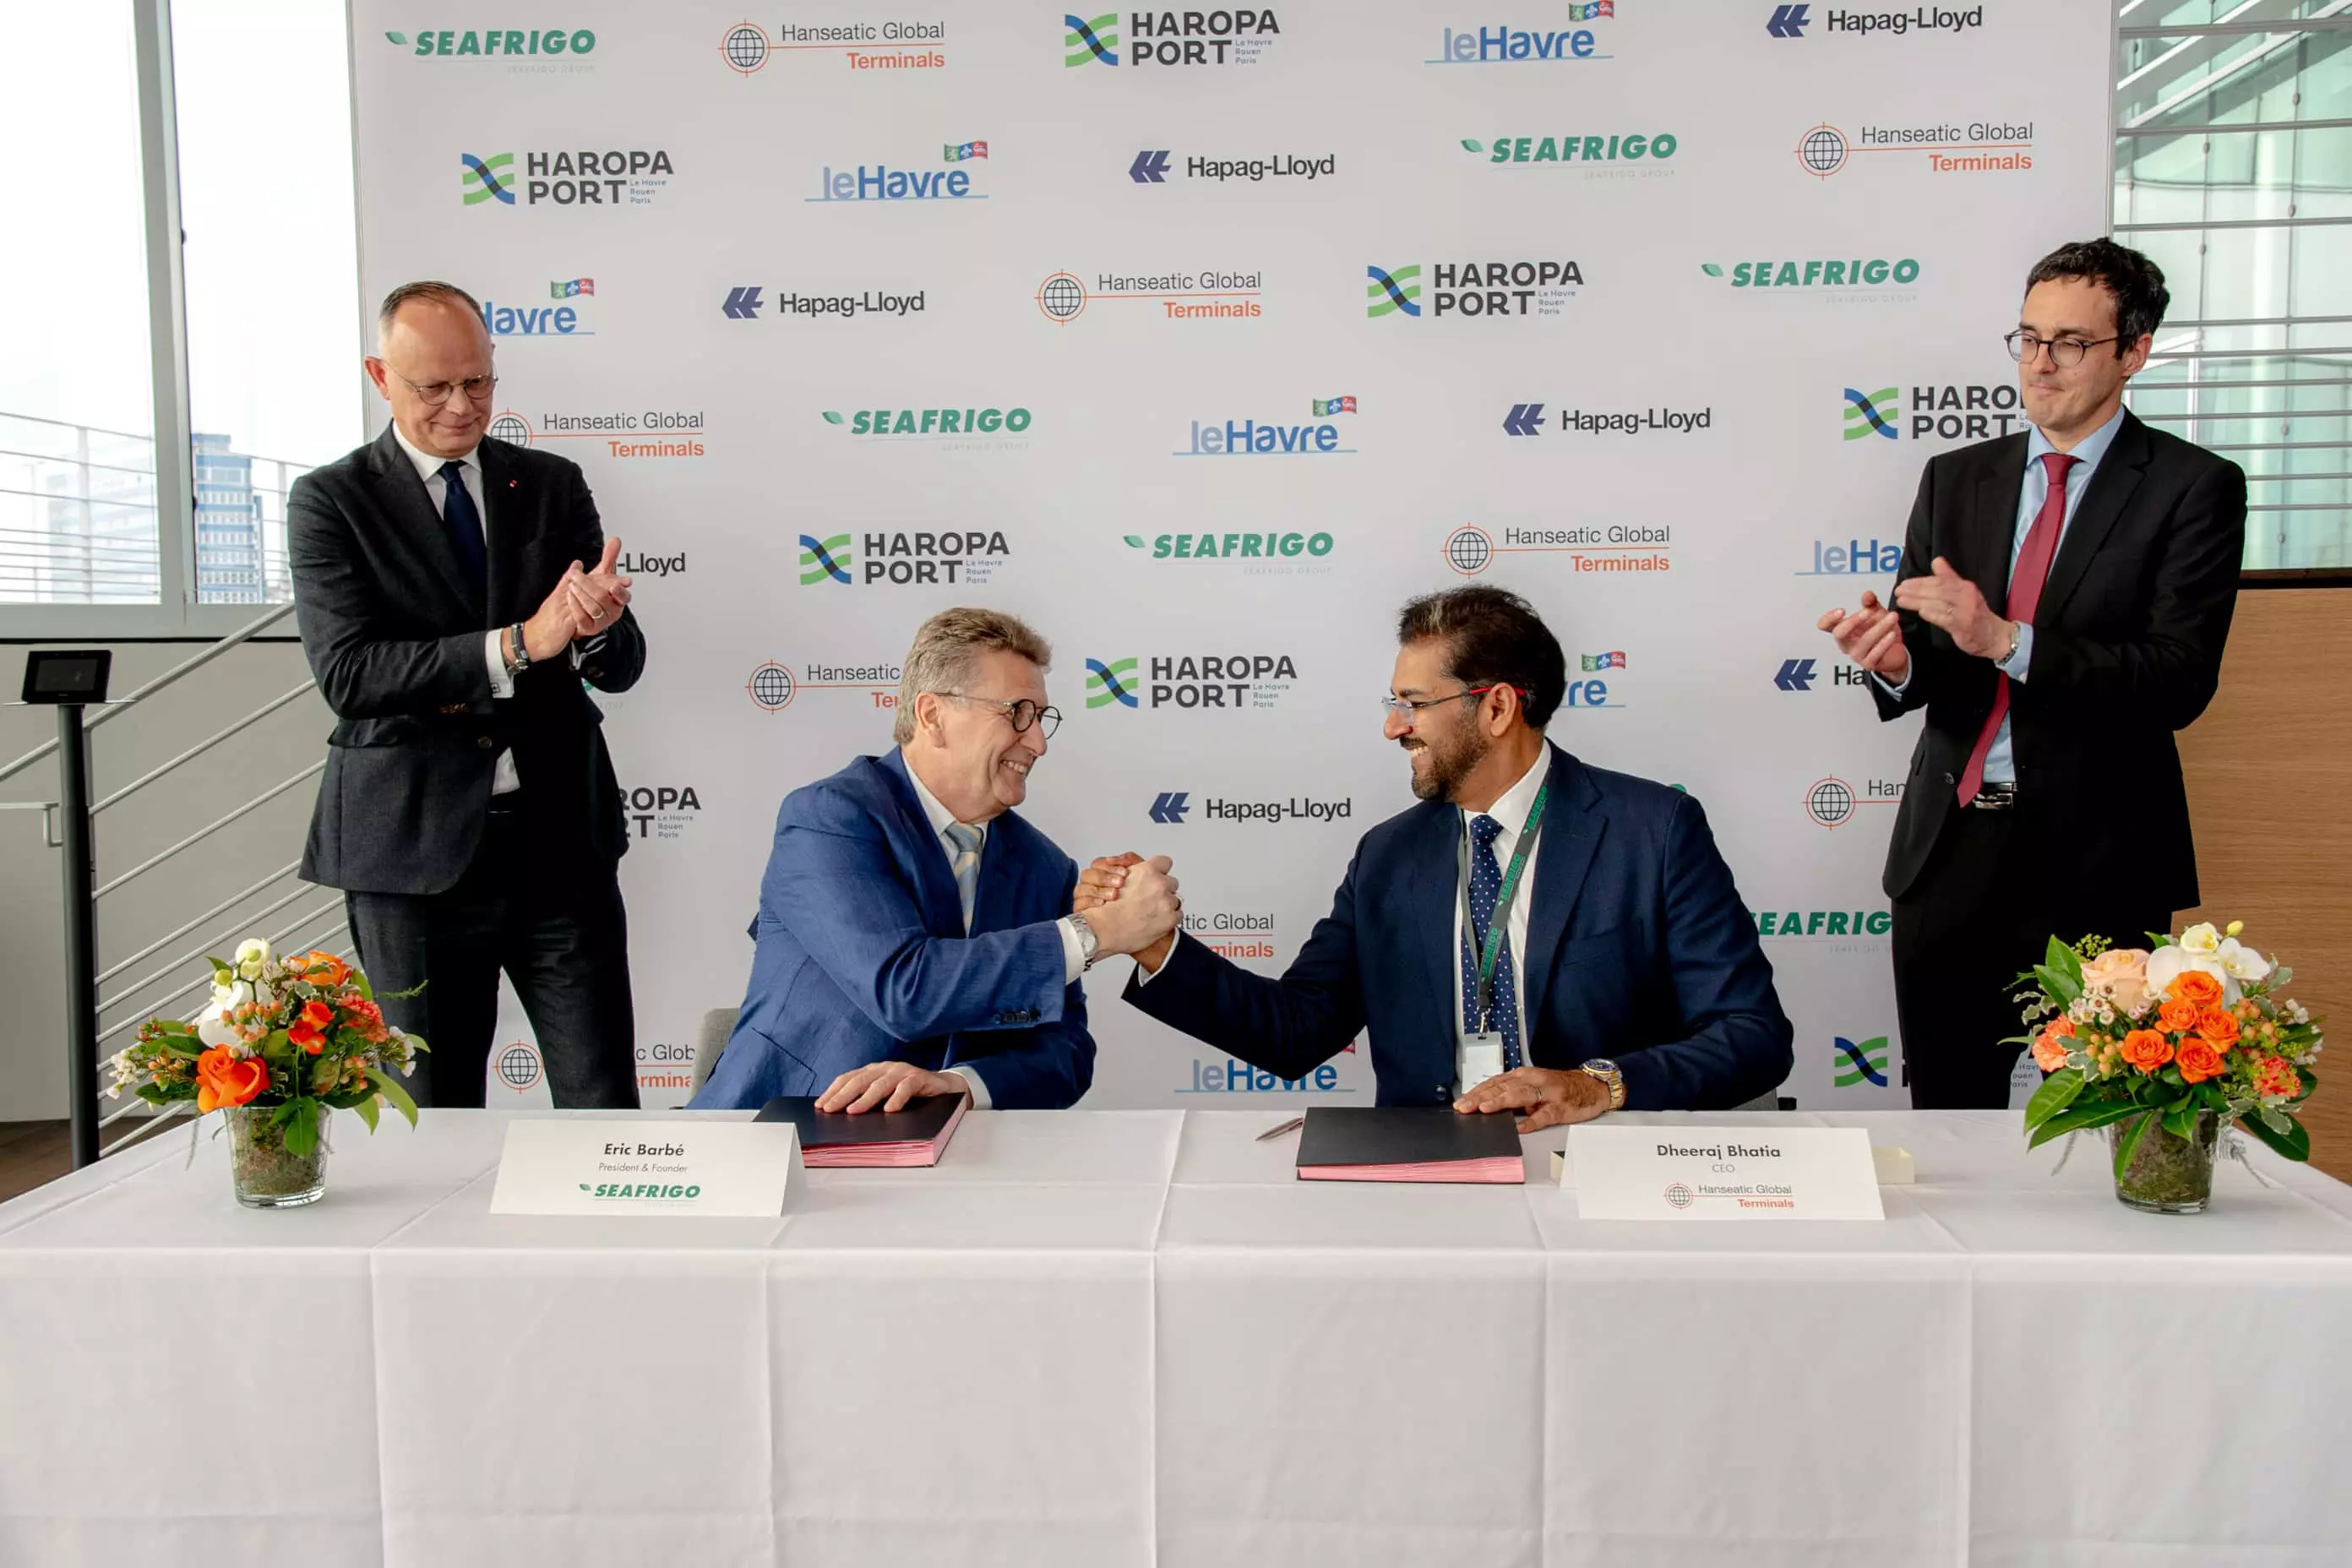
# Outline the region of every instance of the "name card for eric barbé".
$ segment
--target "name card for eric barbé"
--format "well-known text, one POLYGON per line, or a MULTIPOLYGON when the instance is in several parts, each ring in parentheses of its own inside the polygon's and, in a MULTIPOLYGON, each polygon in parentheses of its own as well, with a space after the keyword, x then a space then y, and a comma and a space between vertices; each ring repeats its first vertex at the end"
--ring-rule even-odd
POLYGON ((1634 1220, 1883 1220, 1885 1216, 1867 1131, 1858 1128, 1728 1128, 1689 1125, 1612 1126, 1585 1122, 1570 1129, 1567 1154, 1580 1218, 1634 1220))
POLYGON ((796 1131, 790 1125, 733 1121, 556 1119, 519 1119, 509 1125, 489 1212, 501 1215, 678 1215, 772 1217, 782 1214, 789 1186, 802 1167, 796 1131))

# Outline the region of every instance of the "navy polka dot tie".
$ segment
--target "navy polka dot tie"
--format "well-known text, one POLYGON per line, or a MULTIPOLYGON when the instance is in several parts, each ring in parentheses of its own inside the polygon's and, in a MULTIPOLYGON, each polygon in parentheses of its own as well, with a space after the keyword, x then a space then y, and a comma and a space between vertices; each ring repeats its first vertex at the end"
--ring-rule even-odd
MULTIPOLYGON (((1478 815, 1470 819, 1473 846, 1469 876, 1470 929, 1465 931, 1461 952, 1465 1030, 1477 1032, 1477 973, 1487 931, 1495 915, 1503 874, 1493 846, 1504 825, 1489 816, 1478 815)), ((1504 1070, 1515 1069, 1522 1064, 1513 961, 1507 927, 1494 967, 1488 1027, 1502 1037, 1504 1070)))

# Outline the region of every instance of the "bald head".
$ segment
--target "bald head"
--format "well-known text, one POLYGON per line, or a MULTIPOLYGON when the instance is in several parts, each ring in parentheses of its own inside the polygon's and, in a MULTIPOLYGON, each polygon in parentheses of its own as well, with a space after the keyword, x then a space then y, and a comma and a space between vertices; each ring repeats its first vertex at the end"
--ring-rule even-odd
POLYGON ((494 383, 493 344, 473 297, 455 286, 434 281, 403 285, 386 297, 378 316, 378 353, 365 362, 372 379, 391 405, 395 425, 411 444, 433 455, 451 459, 471 454, 488 425, 494 383))

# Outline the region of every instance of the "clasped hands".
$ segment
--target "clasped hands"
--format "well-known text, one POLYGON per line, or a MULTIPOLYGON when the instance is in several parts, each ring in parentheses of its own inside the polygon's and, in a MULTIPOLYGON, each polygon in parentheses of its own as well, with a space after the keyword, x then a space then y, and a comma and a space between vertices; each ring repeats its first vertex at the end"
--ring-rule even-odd
POLYGON ((1865 591, 1855 612, 1833 609, 1820 617, 1816 628, 1832 634, 1842 655, 1855 664, 1900 687, 1909 677, 1911 658, 1903 640, 1897 610, 1908 610, 1950 636, 1956 647, 1971 656, 1997 659, 2004 656, 2014 639, 2012 623, 1992 612, 1977 584, 1956 573, 1944 557, 1934 558, 1930 574, 1905 579, 1895 586, 1893 607, 1883 605, 1872 592, 1865 591))
MULTIPOLYGON (((1097 957, 1118 953, 1142 954, 1154 947, 1161 957, 1182 910, 1167 857, 1146 861, 1132 854, 1095 862, 1081 878, 1073 908, 1097 933, 1097 957)), ((968 1087, 959 1075, 932 1072, 900 1060, 869 1064, 839 1075, 815 1102, 818 1111, 860 1114, 872 1110, 899 1111, 915 1098, 966 1092, 968 1087)))
POLYGON ((630 602, 632 579, 617 574, 616 563, 623 546, 618 537, 606 539, 601 558, 592 570, 574 561, 540 607, 522 626, 523 648, 533 662, 553 658, 573 641, 589 639, 605 633, 618 621, 630 602))

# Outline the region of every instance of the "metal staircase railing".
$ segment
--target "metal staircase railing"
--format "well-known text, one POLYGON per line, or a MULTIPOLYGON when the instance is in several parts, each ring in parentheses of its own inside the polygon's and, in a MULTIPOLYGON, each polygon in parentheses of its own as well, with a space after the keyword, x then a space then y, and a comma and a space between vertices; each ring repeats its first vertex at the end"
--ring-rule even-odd
MULTIPOLYGON (((316 892, 328 895, 265 938, 275 946, 327 947, 349 957, 341 894, 296 879, 299 860, 291 860, 100 970, 94 939, 96 901, 120 890, 323 771, 324 759, 270 786, 155 855, 93 887, 75 931, 74 895, 68 890, 68 1037, 105 1043, 210 987, 209 971, 174 985, 198 961, 251 933, 255 925, 316 892), (101 987, 193 934, 194 943, 106 994, 101 987), (287 888, 257 910, 244 907, 281 884, 287 888), (77 935, 89 956, 74 963, 77 935)), ((42 811, 45 844, 53 849, 91 844, 97 816, 194 763, 215 747, 315 689, 315 681, 306 680, 89 805, 79 825, 63 820, 82 781, 68 788, 68 759, 59 755, 59 799, 0 803, 7 809, 42 811)), ((92 1069, 77 1070, 69 1082, 75 1165, 100 1158, 98 1129, 137 1115, 147 1123, 115 1140, 107 1154, 147 1136, 189 1108, 186 1101, 154 1110, 135 1099, 100 1116, 97 1105, 108 1069, 102 1056, 92 1069)), ((294 606, 279 605, 126 695, 104 705, 74 728, 80 736, 121 716, 285 618, 294 606)), ((61 741, 52 739, 0 767, 0 783, 61 752, 61 741)), ((86 777, 88 748, 80 763, 86 777)))

